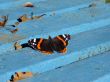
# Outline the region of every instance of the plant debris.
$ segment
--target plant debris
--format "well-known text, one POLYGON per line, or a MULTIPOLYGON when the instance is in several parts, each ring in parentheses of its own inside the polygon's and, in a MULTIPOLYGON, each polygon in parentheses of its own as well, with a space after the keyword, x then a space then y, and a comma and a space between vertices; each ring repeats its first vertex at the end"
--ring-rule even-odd
POLYGON ((10 31, 12 33, 16 33, 18 30, 18 28, 15 29, 10 31))
POLYGON ((34 5, 30 2, 26 2, 24 5, 24 7, 34 7, 34 5))
POLYGON ((8 15, 7 16, 3 16, 1 17, 3 20, 4 21, 0 21, 0 26, 4 27, 6 24, 8 20, 8 15))
POLYGON ((31 72, 15 72, 15 74, 11 76, 10 80, 7 82, 14 82, 24 79, 29 78, 33 76, 33 73, 31 72))
POLYGON ((33 16, 32 19, 39 19, 43 17, 43 16, 47 14, 43 14, 38 16, 33 16))
POLYGON ((96 3, 93 3, 88 6, 90 7, 96 7, 97 6, 96 3))
POLYGON ((35 19, 39 19, 45 15, 47 14, 43 14, 38 16, 33 16, 33 12, 32 11, 31 16, 30 18, 27 14, 25 14, 21 16, 16 20, 18 21, 14 23, 16 24, 10 25, 14 27, 15 27, 21 23, 23 22, 27 22, 27 21, 35 19))
POLYGON ((22 48, 22 46, 17 42, 15 42, 14 45, 15 50, 18 50, 22 48))

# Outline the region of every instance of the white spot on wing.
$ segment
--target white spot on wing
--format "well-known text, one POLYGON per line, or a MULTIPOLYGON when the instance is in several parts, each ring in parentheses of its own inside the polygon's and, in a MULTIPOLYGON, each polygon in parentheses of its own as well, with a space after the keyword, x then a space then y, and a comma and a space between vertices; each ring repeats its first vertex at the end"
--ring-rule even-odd
POLYGON ((36 42, 36 39, 34 39, 34 42, 36 42))
POLYGON ((32 44, 35 45, 35 43, 32 44))
POLYGON ((67 37, 63 34, 62 36, 65 38, 67 37))
POLYGON ((66 38, 65 41, 68 41, 68 38, 66 38))

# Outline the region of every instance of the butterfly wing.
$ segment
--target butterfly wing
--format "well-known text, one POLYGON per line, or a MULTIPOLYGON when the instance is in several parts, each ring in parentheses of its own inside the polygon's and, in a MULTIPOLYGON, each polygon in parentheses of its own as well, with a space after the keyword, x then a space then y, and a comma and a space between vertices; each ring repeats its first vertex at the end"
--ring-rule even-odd
POLYGON ((53 50, 51 46, 50 41, 49 39, 37 38, 36 39, 32 39, 28 41, 28 43, 33 49, 41 51, 42 53, 49 54, 53 53, 53 50))
MULTIPOLYGON (((55 51, 63 53, 62 50, 64 50, 66 47, 66 43, 63 39, 62 37, 58 36, 57 36, 53 38, 53 48, 55 51)), ((65 50, 65 52, 66 52, 66 51, 65 50)))

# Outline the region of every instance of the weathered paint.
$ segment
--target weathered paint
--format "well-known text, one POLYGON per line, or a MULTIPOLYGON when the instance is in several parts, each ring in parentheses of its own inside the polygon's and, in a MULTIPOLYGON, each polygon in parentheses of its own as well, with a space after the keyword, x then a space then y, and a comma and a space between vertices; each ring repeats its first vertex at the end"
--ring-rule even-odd
MULTIPOLYGON (((7 77, 7 81, 13 73, 17 71, 32 71, 34 73, 40 73, 57 68, 57 67, 61 66, 77 61, 87 58, 92 56, 97 55, 106 51, 109 51, 110 49, 110 43, 109 38, 110 36, 106 36, 110 33, 109 31, 110 28, 106 27, 106 28, 99 29, 91 31, 80 33, 81 34, 72 35, 72 40, 70 40, 68 48, 68 52, 65 54, 61 54, 55 53, 51 55, 48 56, 44 55, 41 53, 28 48, 18 51, 8 52, 1 55, 1 63, 2 61, 1 67, 3 64, 3 68, 0 69, 0 73, 1 72, 6 75, 5 76, 4 78, 7 77), (16 64, 17 62, 17 66, 16 64), (85 36, 87 37, 84 37, 85 36)), ((2 75, 1 73, 1 77, 3 77, 2 75)))
POLYGON ((0 37, 3 37, 1 42, 0 40, 0 82, 6 82, 14 72, 19 71, 31 71, 34 73, 41 73, 70 63, 99 54, 104 52, 110 50, 110 36, 108 36, 110 33, 110 29, 109 25, 110 21, 110 15, 109 10, 110 8, 108 4, 100 3, 100 1, 92 0, 65 0, 54 0, 56 1, 48 0, 37 0, 39 1, 32 0, 33 4, 34 3, 36 2, 35 6, 37 6, 33 9, 34 8, 27 8, 27 9, 22 6, 26 0, 21 1, 21 0, 16 1, 11 0, 12 2, 7 3, 9 2, 0 1, 1 3, 0 7, 1 11, 0 15, 5 15, 9 14, 9 18, 10 20, 8 23, 9 25, 15 23, 17 18, 23 14, 27 14, 29 15, 33 10, 36 15, 37 15, 46 13, 47 15, 42 18, 42 19, 30 21, 23 23, 18 26, 19 30, 16 34, 16 35, 20 36, 20 38, 18 37, 14 40, 10 37, 5 36, 5 40, 3 36, 8 34, 8 36, 14 36, 14 34, 12 34, 8 31, 4 29, 0 30, 1 34, 0 37), (70 44, 68 47, 68 52, 62 56, 62 54, 54 53, 53 55, 45 56, 41 53, 28 48, 22 50, 16 51, 14 49, 13 45, 18 39, 20 43, 24 43, 28 40, 32 38, 38 37, 42 37, 47 38, 48 35, 51 35, 53 37, 59 34, 65 34, 63 33, 68 33, 72 35, 72 41, 71 39, 70 44), (88 6, 92 3, 96 3, 97 5, 93 7, 88 6))
POLYGON ((110 57, 110 51, 103 53, 97 56, 92 57, 84 60, 73 63, 63 66, 59 68, 57 68, 53 70, 48 71, 44 73, 38 74, 40 75, 35 75, 34 77, 30 78, 20 81, 17 82, 38 82, 36 81, 43 82, 109 82, 110 80, 110 73, 109 75, 110 69, 109 71, 110 67, 110 61, 109 63, 110 57))

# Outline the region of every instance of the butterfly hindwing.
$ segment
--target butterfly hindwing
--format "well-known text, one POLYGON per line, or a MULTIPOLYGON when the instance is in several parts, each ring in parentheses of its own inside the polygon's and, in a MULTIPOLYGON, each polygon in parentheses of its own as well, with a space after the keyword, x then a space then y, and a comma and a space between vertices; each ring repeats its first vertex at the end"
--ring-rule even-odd
POLYGON ((66 42, 65 42, 63 37, 60 35, 58 37, 57 35, 54 39, 53 37, 53 49, 58 52, 61 52, 66 46, 66 42))

